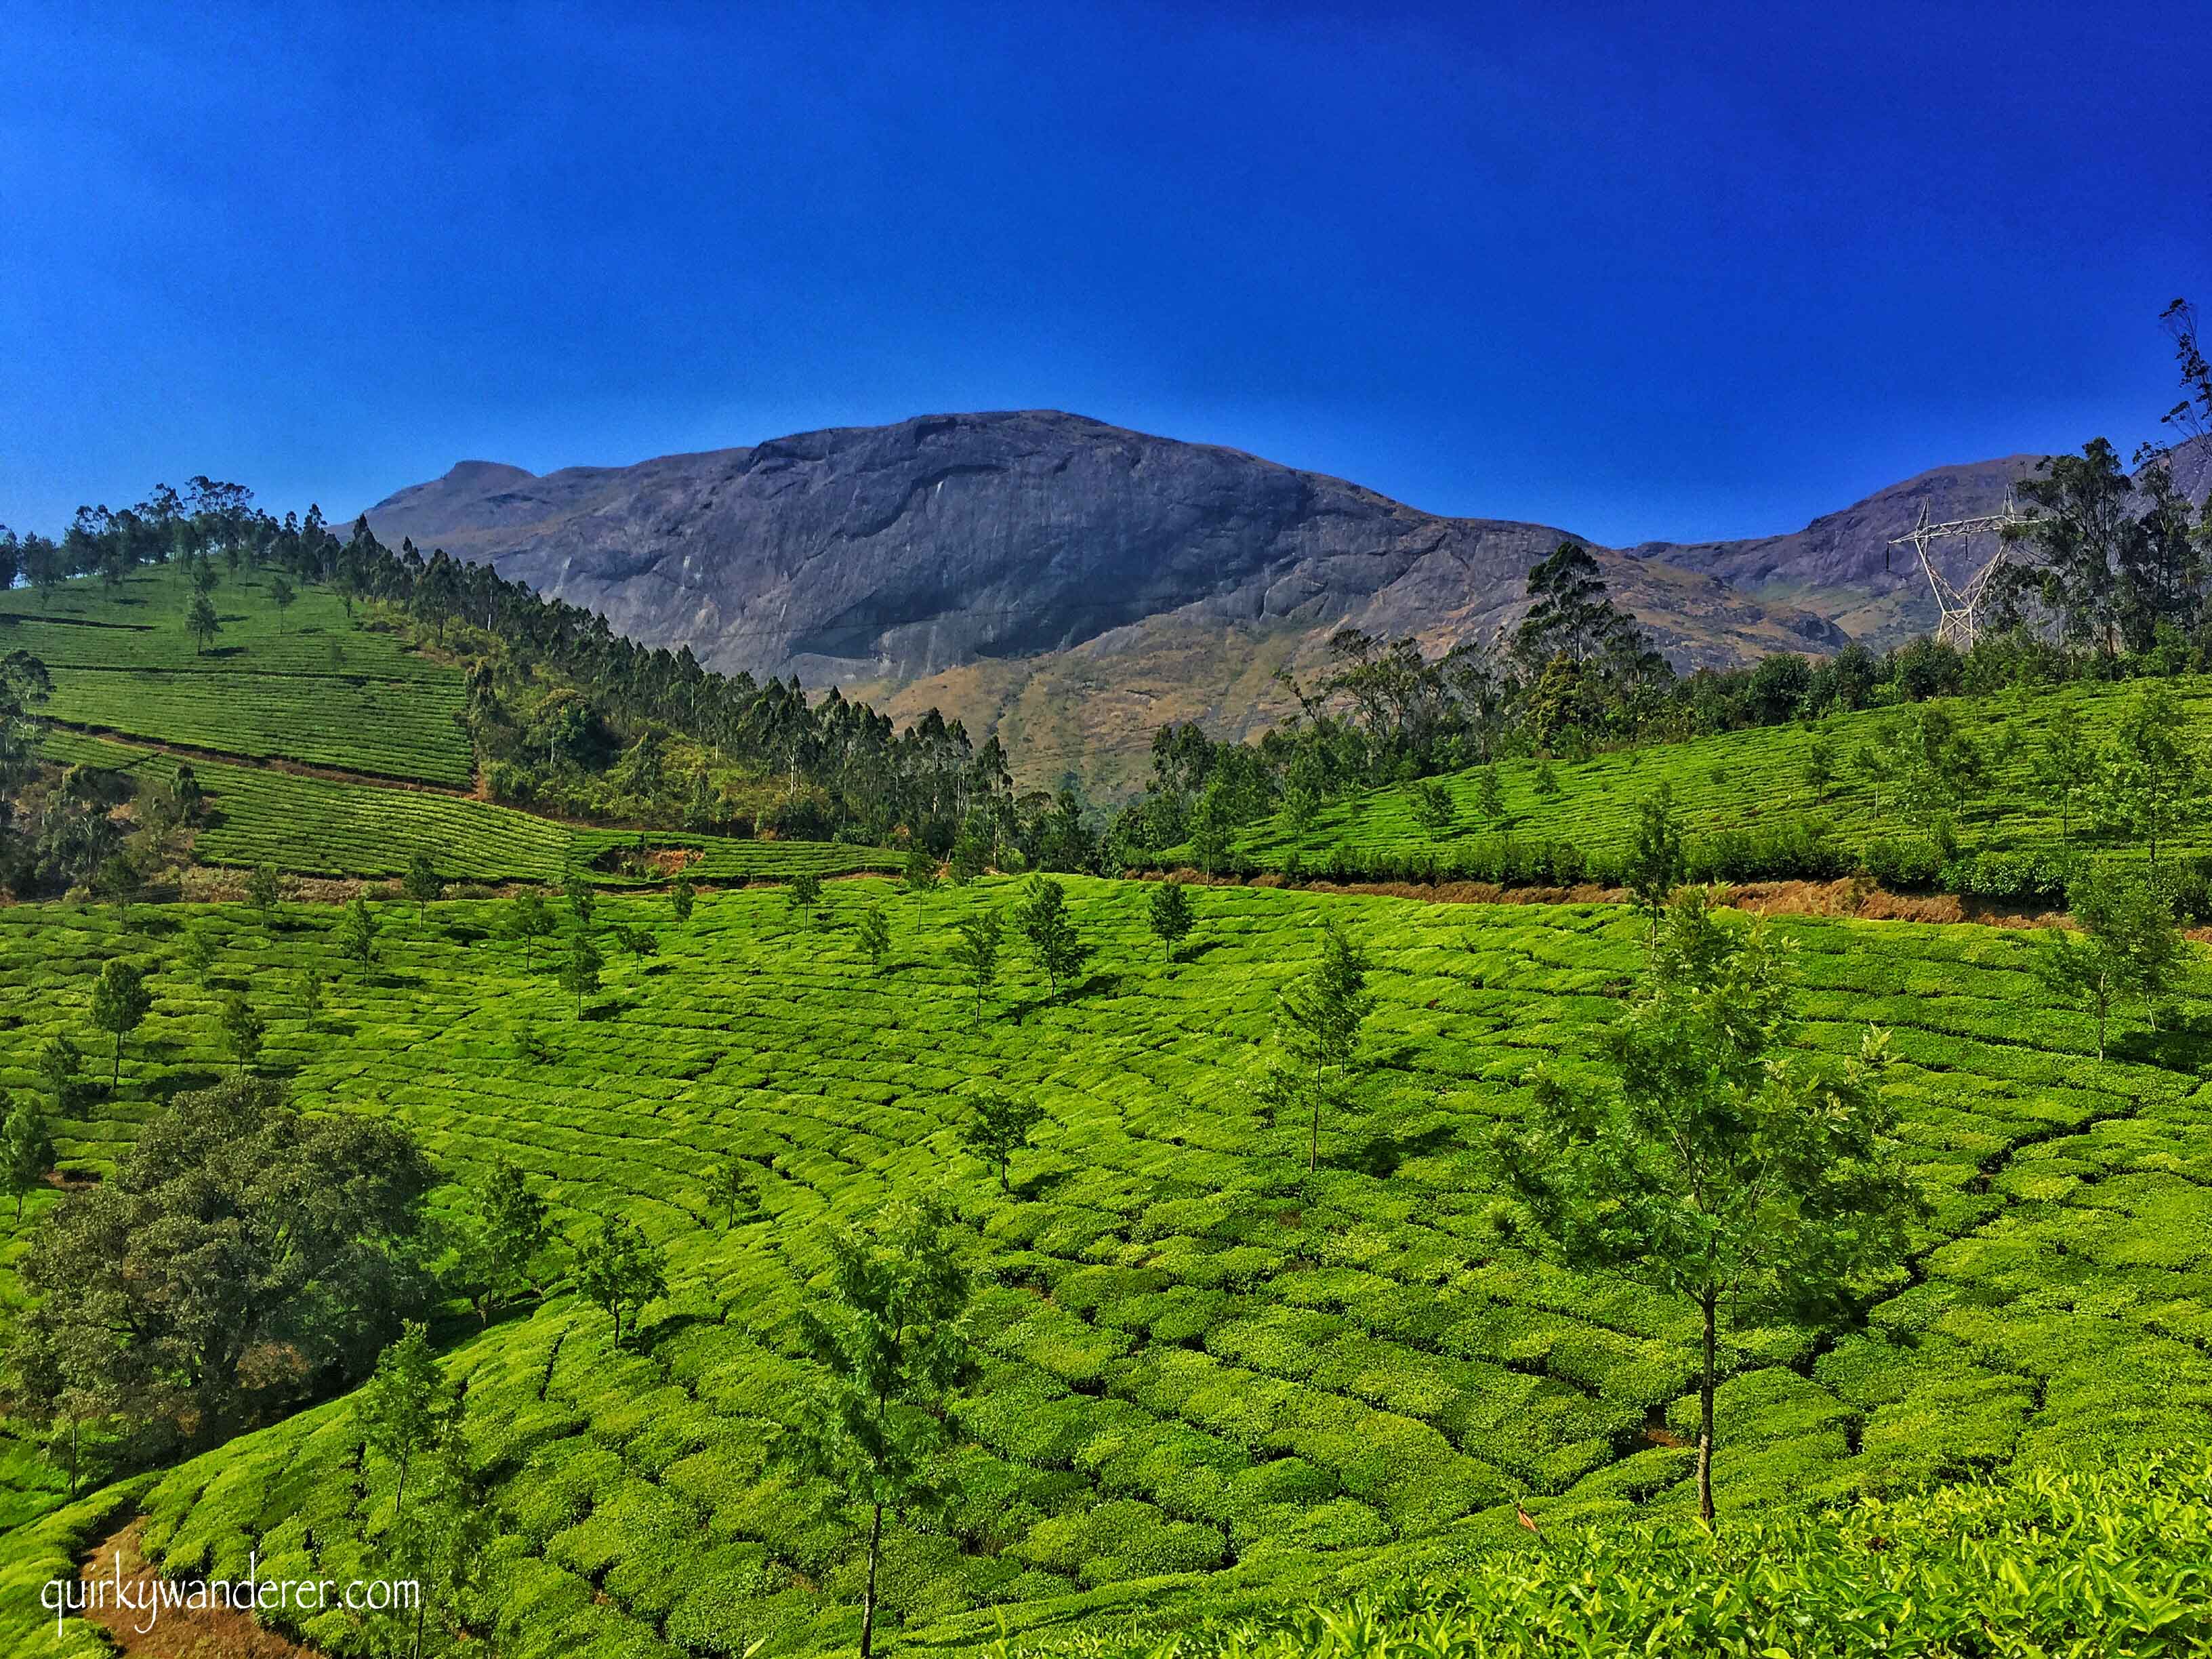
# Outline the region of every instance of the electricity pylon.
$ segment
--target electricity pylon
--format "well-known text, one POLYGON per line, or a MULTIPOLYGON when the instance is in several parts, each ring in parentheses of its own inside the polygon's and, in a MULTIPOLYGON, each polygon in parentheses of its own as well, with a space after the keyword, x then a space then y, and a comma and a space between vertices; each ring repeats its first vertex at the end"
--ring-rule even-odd
POLYGON ((1922 501, 1915 529, 1889 542, 1889 547, 1910 544, 1914 549, 1939 609, 1940 619, 1936 639, 1962 652, 1971 649, 1978 635, 1978 612, 1996 574, 2007 559, 2011 532, 2033 521, 2019 512, 2009 489, 2000 513, 1942 523, 1930 523, 1927 501, 1922 501), (1961 586, 1949 580, 1929 554, 1929 544, 1941 540, 1994 534, 1998 538, 1994 552, 1961 586))

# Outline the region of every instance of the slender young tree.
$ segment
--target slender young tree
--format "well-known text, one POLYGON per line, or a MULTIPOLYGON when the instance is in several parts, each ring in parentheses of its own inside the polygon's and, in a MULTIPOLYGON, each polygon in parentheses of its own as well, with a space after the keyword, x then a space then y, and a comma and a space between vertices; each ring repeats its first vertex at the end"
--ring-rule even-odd
POLYGON ((225 1047, 236 1062, 241 1077, 252 1067, 259 1053, 265 1037, 266 1023, 240 993, 227 992, 221 1004, 221 1024, 225 1047))
POLYGON ((46 1094, 52 1112, 58 1116, 68 1114, 82 1071, 83 1055, 74 1041, 65 1035, 57 1034, 41 1044, 35 1063, 35 1071, 46 1094))
POLYGON ((534 947, 537 941, 553 933, 555 925, 552 915, 542 895, 534 890, 526 890, 516 894, 509 902, 502 920, 502 932, 520 942, 525 952, 526 973, 534 971, 534 947))
POLYGON ((1309 1171, 1317 1170, 1319 1125, 1325 1103, 1340 1098, 1348 1087, 1356 1066, 1361 1030, 1376 1001, 1365 985, 1370 963, 1333 921, 1324 929, 1319 960, 1313 968, 1281 994, 1276 1012, 1276 1036, 1288 1063, 1278 1066, 1267 1086, 1271 1101, 1282 1105, 1304 1104, 1310 1115, 1309 1171))
POLYGON ((601 1216, 598 1227, 578 1254, 576 1269, 577 1287, 613 1320, 617 1346, 623 1342, 625 1316, 630 1320, 632 1340, 635 1338, 644 1305, 666 1295, 665 1252, 647 1240, 633 1222, 610 1213, 601 1216))
POLYGON ((1150 891, 1147 918, 1151 932, 1162 942, 1166 961, 1171 964, 1182 940, 1191 932, 1195 921, 1194 907, 1186 884, 1178 879, 1170 878, 1155 884, 1150 891))
POLYGON ((1010 1161, 1012 1154, 1026 1146, 1037 1127, 1045 1121, 1045 1112, 1031 1100, 993 1091, 981 1091, 970 1097, 971 1115, 961 1130, 962 1143, 966 1151, 994 1169, 1003 1191, 1010 1192, 1010 1161))
POLYGON ((1431 779, 1416 782, 1412 790, 1412 805, 1415 819, 1433 836, 1441 837, 1450 831, 1457 820, 1457 805, 1449 788, 1439 781, 1431 779))
POLYGON ((679 926, 689 924, 696 902, 696 887, 688 873, 679 871, 672 886, 671 892, 672 907, 679 926))
POLYGON ((1660 922, 1674 893, 1684 879, 1686 864, 1682 836, 1673 813, 1671 786, 1662 780, 1655 792, 1639 805, 1638 823, 1626 867, 1627 884, 1633 899, 1649 915, 1649 948, 1656 949, 1660 922))
POLYGON ((354 962, 358 971, 365 973, 374 959, 379 924, 365 897, 357 894, 346 906, 337 926, 334 939, 342 956, 354 962))
POLYGON ((574 996, 577 1018, 581 1018, 585 998, 596 994, 600 988, 600 975, 605 962, 587 931, 580 926, 570 932, 567 952, 562 962, 560 987, 574 996))
POLYGON ((281 634, 285 631, 286 615, 297 597, 297 592, 284 574, 279 573, 272 578, 269 591, 270 599, 278 611, 281 634))
POLYGON ((939 877, 938 860, 917 842, 910 850, 904 868, 904 879, 908 890, 915 893, 926 893, 936 886, 939 877))
POLYGON ((150 1010, 152 1000, 145 971, 118 957, 105 962, 93 989, 91 1012, 94 1025, 113 1037, 113 1056, 110 1089, 119 1087, 120 1057, 125 1039, 137 1028, 150 1010))
POLYGON ((212 601, 207 592, 197 592, 189 603, 185 620, 186 630, 194 641, 196 655, 203 655, 221 631, 221 624, 212 601))
POLYGON ((274 864, 265 862, 257 866, 247 879, 246 892, 248 901, 257 911, 264 930, 270 926, 275 908, 281 896, 281 885, 274 864))
POLYGON ((720 1160, 710 1171, 708 1194, 710 1207, 721 1211, 723 1231, 730 1231, 742 1221, 751 1222, 762 1213, 749 1166, 744 1159, 732 1156, 720 1160))
POLYGON ((427 850, 418 849, 410 855, 402 887, 408 897, 418 904, 418 923, 427 922, 427 905, 441 896, 445 884, 431 854, 427 850))
POLYGON ((1745 1326, 1785 1316, 1817 1324, 1835 1322, 1893 1284, 1906 1248, 1905 1229, 1924 1207, 1900 1164, 1881 1079, 1888 1059, 1885 1036, 1869 1027, 1856 1059, 1838 1069, 1786 1060, 1790 976, 1784 945, 1763 920, 1745 927, 1726 921, 1703 890, 1684 889, 1669 907, 1644 995, 1613 1034, 1607 1051, 1613 1080, 1593 1089, 1540 1070, 1531 1110, 1498 1140, 1503 1166, 1538 1242, 1573 1271, 1606 1271, 1688 1299, 1700 1313, 1698 1495, 1701 1516, 1711 1522, 1718 1332, 1723 1320, 1745 1326))
POLYGON ((1477 809, 1485 820, 1494 824, 1505 817, 1506 811, 1502 786, 1496 763, 1484 764, 1477 776, 1477 809))
POLYGON ((205 928, 193 928, 186 931, 179 948, 179 959, 192 977, 204 986, 218 958, 218 948, 212 933, 205 928))
POLYGON ((1062 981, 1072 981, 1090 952, 1069 919, 1062 884, 1044 876, 1032 876, 1024 886, 1023 901, 1016 911, 1016 925, 1028 941, 1055 998, 1062 981))
POLYGON ((295 987, 305 1026, 311 1030, 321 1013, 325 998, 325 982, 321 971, 312 966, 301 968, 296 977, 295 987))
POLYGON ((2031 777, 2059 805, 2062 817, 2062 841, 2070 844, 2070 808, 2096 776, 2097 753, 2086 732, 2078 707, 2070 705, 2054 710, 2037 739, 2030 761, 2031 777))
POLYGON ((957 940, 952 950, 952 959, 975 993, 975 1019, 981 1020, 985 999, 996 982, 998 951, 1001 936, 1001 921, 996 912, 985 908, 963 919, 956 924, 957 940))
POLYGON ((571 867, 564 878, 562 890, 570 909, 573 921, 579 930, 587 930, 592 927, 596 908, 596 895, 580 870, 571 867))
POLYGON ((821 1371, 801 1422, 775 1449, 776 1460, 803 1477, 821 1480, 867 1515, 866 1583, 859 1650, 860 1659, 872 1656, 884 1518, 941 1510, 958 1492, 949 1455, 956 1443, 952 1395, 973 1366, 963 1323, 972 1288, 954 1250, 955 1228, 941 1206, 927 1203, 895 1207, 874 1237, 836 1237, 822 1296, 799 1316, 799 1340, 821 1371))
POLYGON ((2191 964, 2191 950, 2175 924, 2170 902, 2156 886, 2138 874, 2106 866, 2091 866, 2069 887, 2069 903, 2081 930, 2076 934, 2056 928, 2049 933, 2039 965, 2040 975, 2054 994, 2088 1012, 2096 1022, 2098 1058, 2104 1059, 2110 1019, 2123 999, 2132 996, 2142 1000, 2152 1030, 2158 1030, 2158 1012, 2191 964))
POLYGON ((21 1221, 25 1197, 40 1184, 54 1164, 55 1150, 48 1124, 35 1097, 28 1093, 13 1097, 0 1090, 0 1179, 4 1179, 6 1191, 14 1200, 15 1220, 21 1221))
POLYGON ((882 903, 871 905, 860 914, 856 928, 857 942, 873 966, 879 968, 890 951, 891 943, 888 918, 882 903))
POLYGON ((795 873, 789 880, 788 889, 792 907, 810 930, 813 923, 815 911, 822 902, 823 884, 819 875, 810 872, 795 873))
POLYGON ((2200 757, 2185 739, 2191 726, 2168 689, 2155 684, 2138 697, 2119 724, 2106 760, 2105 797, 2112 814, 2143 842, 2154 876, 2158 870, 2160 842, 2198 814, 2200 757))
POLYGON ((353 1410, 366 1447, 389 1460, 395 1472, 394 1527, 404 1524, 408 1479, 416 1458, 433 1444, 447 1414, 453 1409, 453 1393, 447 1384, 422 1322, 408 1320, 400 1336, 380 1355, 374 1375, 358 1394, 353 1410))

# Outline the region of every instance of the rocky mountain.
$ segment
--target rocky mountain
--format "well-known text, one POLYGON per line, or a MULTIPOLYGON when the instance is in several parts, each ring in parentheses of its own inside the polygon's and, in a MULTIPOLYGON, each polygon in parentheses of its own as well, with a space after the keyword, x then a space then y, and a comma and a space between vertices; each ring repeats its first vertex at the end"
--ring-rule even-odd
MULTIPOLYGON (((1274 671, 1310 672, 1339 626, 1419 639, 1433 652, 1489 633, 1519 613, 1527 568, 1572 533, 1544 525, 1429 514, 1357 485, 1218 447, 1179 442, 1053 410, 925 416, 890 426, 804 433, 745 447, 538 475, 474 460, 367 510, 379 537, 493 562, 504 575, 602 613, 619 629, 650 644, 690 647, 709 665, 838 685, 907 714, 933 704, 1002 738, 1032 780, 1077 766, 1108 785, 1127 780, 1162 720, 1195 718, 1237 736, 1266 727, 1292 707, 1274 671)), ((1888 553, 1925 504, 1938 520, 1995 510, 2034 457, 1932 469, 1787 536, 1597 551, 1615 591, 1679 666, 1735 664, 1779 649, 1828 652, 1856 635, 1879 645, 1931 625, 1934 611, 1910 552, 1888 553)), ((2212 456, 2197 446, 2176 466, 2191 481, 2212 456)), ((1982 552, 1955 545, 1945 556, 1962 566, 1982 552)))
MULTIPOLYGON (((1571 533, 1546 526, 1430 515, 1353 484, 1220 447, 1177 442, 1051 410, 923 417, 886 427, 805 433, 746 447, 545 475, 478 460, 386 499, 366 514, 379 538, 492 562, 503 574, 602 613, 618 629, 649 643, 690 646, 711 666, 799 676, 905 706, 930 700, 978 725, 1038 726, 1027 767, 1042 774, 1109 748, 1138 753, 1159 720, 1202 716, 1237 732, 1268 723, 1289 706, 1266 678, 1276 665, 1311 663, 1329 631, 1347 623, 1441 647, 1486 633, 1518 611, 1526 568, 1571 533)), ((1678 663, 1728 663, 1780 648, 1832 649, 1844 635, 1813 611, 1736 594, 1713 574, 1605 553, 1620 593, 1678 663)))

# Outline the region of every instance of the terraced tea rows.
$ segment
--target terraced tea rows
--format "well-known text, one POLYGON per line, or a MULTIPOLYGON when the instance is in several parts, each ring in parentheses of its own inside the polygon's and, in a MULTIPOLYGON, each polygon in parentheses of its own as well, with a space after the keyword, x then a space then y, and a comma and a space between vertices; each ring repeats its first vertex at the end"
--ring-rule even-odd
MULTIPOLYGON (((1875 739, 1881 723, 1912 711, 1869 710, 1798 725, 1749 728, 1634 750, 1605 752, 1582 763, 1506 760, 1498 765, 1500 813, 1483 811, 1480 768, 1437 779, 1452 797, 1455 821, 1440 833, 1419 816, 1415 785, 1389 787, 1323 806, 1309 830, 1294 836, 1274 818, 1255 825, 1234 842, 1234 859, 1279 870, 1294 854, 1306 868, 1368 860, 1399 863, 1432 854, 1444 862, 1504 833, 1527 842, 1569 842, 1589 854, 1620 854, 1631 844, 1640 801, 1667 781, 1682 827, 1694 837, 1820 820, 1844 847, 1861 848, 1870 836, 1924 835, 1925 824, 1905 817, 1852 765, 1853 751, 1875 739), (1831 781, 1816 787, 1808 771, 1817 749, 1825 751, 1831 781), (1548 775, 1557 793, 1539 787, 1548 775)), ((2057 848, 2066 828, 2079 840, 2090 826, 2087 790, 2076 793, 2064 824, 2056 792, 2033 772, 2041 737, 2055 722, 2077 720, 2091 743, 2104 741, 2142 693, 2142 686, 2072 685, 1941 703, 1990 760, 1988 785, 1955 824, 1962 847, 2008 851, 2057 848)), ((2171 682, 2190 733, 2212 732, 2212 683, 2197 676, 2171 682)), ((2199 822, 2172 842, 2176 853, 2212 849, 2212 826, 2199 822)))
MULTIPOLYGON (((866 1218, 896 1194, 942 1189, 974 1231, 984 1373, 966 1415, 965 1495, 940 1532, 896 1531, 885 1565, 890 1615, 922 1639, 946 1643, 1196 1597, 1223 1613, 1510 1534, 1516 1499, 1550 1523, 1685 1504, 1692 1318, 1665 1298, 1547 1269, 1494 1235, 1487 1128, 1520 1109, 1532 1062, 1589 1052, 1639 963, 1638 921, 1611 908, 1438 907, 1259 890, 1206 890, 1186 961, 1169 967, 1144 927, 1145 889, 1073 881, 1075 920, 1098 949, 1085 984, 1056 1005, 1024 963, 980 1025, 947 957, 953 920, 1009 892, 999 881, 917 897, 866 883, 832 890, 828 922, 806 923, 779 894, 716 896, 679 930, 659 900, 609 900, 602 918, 659 925, 660 957, 614 966, 587 1018, 469 902, 386 912, 383 960, 368 977, 344 971, 312 1031, 287 989, 301 965, 336 966, 326 912, 287 908, 269 934, 245 911, 0 911, 0 981, 18 1022, 0 1031, 0 1085, 20 1087, 46 1033, 84 1031, 88 976, 114 952, 161 964, 153 1018, 126 1048, 124 1091, 61 1127, 69 1158, 98 1169, 158 1098, 216 1075, 215 998, 240 985, 273 1018, 266 1060, 307 1102, 402 1117, 458 1172, 507 1155, 534 1172, 567 1231, 619 1209, 669 1249, 672 1296, 649 1316, 647 1353, 617 1351, 605 1320, 568 1295, 460 1345, 477 1463, 496 1488, 503 1653, 794 1651, 851 1643, 857 1567, 846 1540, 763 1462, 801 1376, 787 1324, 830 1221, 866 1218), (1378 961, 1369 1072, 1306 1176, 1301 1127, 1271 1122, 1251 1086, 1275 988, 1305 963, 1327 916, 1342 919, 1378 961), (1009 1195, 957 1146, 963 1091, 987 1082, 1037 1099, 1049 1120, 1009 1195), (711 1226, 704 1172, 731 1153, 752 1164, 768 1218, 726 1237, 711 1226), (873 899, 888 904, 896 948, 874 970, 844 924, 873 899), (187 927, 221 945, 205 985, 173 966, 187 927)), ((2086 1021, 2045 1000, 2027 939, 1992 930, 1808 921, 1784 925, 1801 946, 1808 1045, 1844 1052, 1870 1018, 1894 1026, 1907 1142, 1937 1206, 1910 1286, 1832 1345, 1784 1328, 1743 1334, 1726 1352, 1718 1480, 1724 1506, 1896 1488, 1957 1471, 2202 1440, 2212 1424, 2211 1124, 2197 1034, 2130 1039, 2100 1063, 2086 1021)), ((348 1577, 378 1560, 391 1484, 338 1401, 163 1477, 148 1503, 171 1565, 236 1571, 253 1546, 265 1573, 348 1577)))
POLYGON ((474 749, 460 720, 465 701, 459 672, 402 649, 392 636, 353 626, 331 593, 308 588, 282 617, 269 597, 268 577, 246 571, 225 580, 214 594, 222 632, 203 654, 183 624, 190 588, 177 568, 142 568, 113 591, 92 581, 74 581, 47 599, 21 589, 0 596, 0 648, 27 648, 49 665, 55 693, 44 712, 59 721, 254 757, 278 757, 376 775, 466 787, 474 776, 474 749))
MULTIPOLYGON (((208 796, 208 824, 195 833, 194 853, 203 864, 252 867, 267 862, 290 874, 381 878, 401 874, 416 850, 430 852, 441 873, 453 880, 559 882, 572 866, 599 880, 622 881, 620 873, 594 870, 593 862, 615 849, 635 845, 635 832, 574 826, 495 805, 433 792, 389 788, 205 760, 194 763, 195 775, 208 796)), ((694 848, 700 855, 688 866, 695 880, 720 883, 807 872, 827 875, 898 868, 903 860, 889 850, 823 842, 767 842, 653 832, 653 847, 694 848)), ((73 733, 55 732, 45 746, 56 759, 166 779, 174 775, 175 763, 164 754, 73 733)))

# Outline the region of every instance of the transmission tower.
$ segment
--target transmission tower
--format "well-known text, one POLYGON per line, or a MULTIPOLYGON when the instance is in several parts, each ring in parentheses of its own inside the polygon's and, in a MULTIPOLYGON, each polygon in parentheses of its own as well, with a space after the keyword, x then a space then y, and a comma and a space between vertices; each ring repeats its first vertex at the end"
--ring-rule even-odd
POLYGON ((2032 521, 2019 512, 2009 489, 2000 513, 1942 523, 1930 523, 1927 501, 1921 501, 1917 522, 1912 531, 1889 542, 1889 547, 1909 544, 1914 549, 1940 611, 1936 639, 1963 652, 1972 647, 1978 635, 1978 611, 1998 569, 2004 564, 2010 544, 2007 533, 2032 521), (1949 580, 1929 554, 1930 544, 1946 539, 1971 538, 1990 534, 1997 537, 1995 550, 1961 586, 1949 580))

